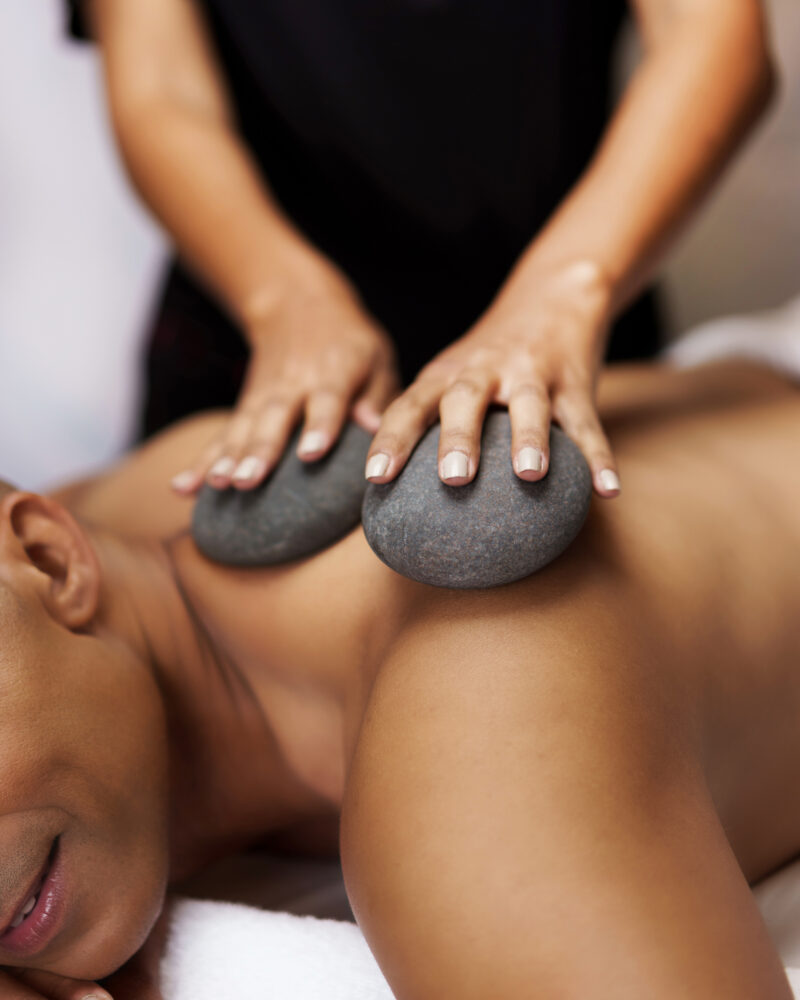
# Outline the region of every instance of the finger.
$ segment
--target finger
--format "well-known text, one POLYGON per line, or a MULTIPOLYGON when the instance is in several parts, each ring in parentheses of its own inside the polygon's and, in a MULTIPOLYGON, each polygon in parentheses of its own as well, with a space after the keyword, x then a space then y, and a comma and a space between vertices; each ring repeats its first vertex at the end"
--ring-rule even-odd
POLYGON ((530 381, 512 386, 509 398, 509 411, 512 433, 511 450, 513 470, 522 480, 535 481, 543 478, 547 471, 549 459, 550 398, 544 384, 530 381))
POLYGON ((246 438, 247 429, 252 419, 249 414, 235 413, 232 419, 221 434, 203 450, 197 462, 191 467, 174 476, 171 482, 173 490, 182 495, 190 495, 197 492, 206 481, 217 488, 223 488, 229 484, 233 473, 237 465, 237 449, 246 438))
POLYGON ((255 415, 251 435, 244 454, 232 475, 232 484, 235 488, 245 490, 252 489, 259 485, 279 461, 285 450, 290 436, 298 420, 303 401, 301 397, 291 398, 279 398, 266 401, 259 413, 255 415))
POLYGON ((209 470, 222 453, 223 439, 219 437, 203 450, 194 465, 175 475, 171 481, 172 489, 181 495, 187 496, 196 493, 204 483, 209 470))
POLYGON ((370 447, 366 462, 365 477, 372 482, 383 483, 391 481, 401 469, 424 432, 436 419, 438 404, 445 384, 439 379, 419 377, 384 412, 379 429, 370 447))
POLYGON ((297 457, 304 461, 315 461, 328 451, 338 437, 346 416, 349 403, 349 397, 346 389, 340 386, 316 387, 310 395, 306 403, 305 420, 303 430, 297 448, 297 457))
POLYGON ((17 1000, 17 996, 39 1000, 43 997, 53 1000, 89 1000, 94 997, 98 1000, 111 1000, 110 994, 96 983, 89 981, 69 978, 45 971, 24 969, 9 978, 13 980, 18 976, 21 983, 25 984, 26 993, 7 995, 3 983, 2 1000, 17 1000))
POLYGON ((603 431, 589 391, 581 389, 562 389, 553 396, 553 414, 563 429, 580 448, 586 458, 592 473, 594 488, 599 495, 608 498, 617 496, 620 491, 620 483, 611 447, 603 431))
POLYGON ((439 439, 438 458, 439 477, 450 486, 464 485, 473 479, 477 471, 480 458, 480 444, 483 421, 497 382, 497 377, 483 369, 466 369, 446 388, 439 405, 441 427, 439 439))
POLYGON ((302 401, 300 393, 296 392, 268 397, 258 404, 254 404, 252 396, 241 401, 222 434, 205 448, 194 465, 176 475, 171 482, 173 490, 182 495, 193 495, 207 482, 216 489, 223 489, 229 486, 252 488, 262 481, 268 470, 268 466, 252 454, 250 444, 258 436, 261 414, 266 411, 278 411, 290 414, 295 418, 302 401))
POLYGON ((247 444, 251 436, 255 420, 254 415, 246 410, 237 409, 229 420, 221 437, 219 450, 217 456, 206 472, 205 481, 214 488, 221 490, 230 486, 235 472, 246 450, 247 444))
POLYGON ((380 426, 383 412, 391 401, 401 392, 401 384, 394 365, 390 363, 380 365, 370 378, 361 394, 355 401, 351 410, 352 418, 362 427, 373 434, 377 432, 380 426))

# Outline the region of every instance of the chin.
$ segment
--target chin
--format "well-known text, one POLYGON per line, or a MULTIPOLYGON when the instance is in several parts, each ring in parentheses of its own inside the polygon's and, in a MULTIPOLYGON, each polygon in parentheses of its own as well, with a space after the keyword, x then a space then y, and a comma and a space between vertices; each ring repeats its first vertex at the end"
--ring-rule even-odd
POLYGON ((151 877, 138 883, 118 886, 111 900, 107 899, 108 889, 101 895, 86 899, 87 916, 80 933, 65 946, 63 954, 55 958, 49 970, 67 977, 92 981, 100 980, 116 971, 138 952, 147 939, 163 909, 167 879, 156 880, 151 877))

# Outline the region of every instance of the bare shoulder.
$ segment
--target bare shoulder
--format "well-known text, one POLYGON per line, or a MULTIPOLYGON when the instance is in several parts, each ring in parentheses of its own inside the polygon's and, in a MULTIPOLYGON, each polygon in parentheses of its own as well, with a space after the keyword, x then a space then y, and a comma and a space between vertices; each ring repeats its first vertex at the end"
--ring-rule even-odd
POLYGON ((221 409, 193 416, 165 430, 98 476, 62 487, 52 494, 74 514, 88 522, 125 533, 153 537, 168 537, 189 528, 193 500, 180 497, 170 489, 170 479, 179 471, 212 440, 228 416, 221 409))

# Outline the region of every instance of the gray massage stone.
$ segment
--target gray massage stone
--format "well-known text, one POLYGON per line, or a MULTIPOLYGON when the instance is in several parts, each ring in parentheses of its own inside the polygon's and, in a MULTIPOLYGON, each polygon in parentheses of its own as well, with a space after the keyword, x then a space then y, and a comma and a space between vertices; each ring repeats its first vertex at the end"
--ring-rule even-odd
POLYGON ((579 449, 560 429, 552 428, 550 438, 551 457, 548 475, 534 483, 517 478, 511 464, 511 428, 507 411, 490 411, 483 430, 479 472, 471 484, 450 487, 439 480, 437 469, 439 425, 432 427, 419 443, 398 479, 388 484, 368 486, 362 509, 362 523, 368 542, 379 558, 399 573, 417 581, 435 586, 464 589, 493 587, 519 580, 546 566, 569 546, 580 530, 588 513, 592 490, 591 473, 579 449))
POLYGON ((209 558, 225 564, 246 567, 264 566, 299 559, 331 545, 358 524, 365 489, 364 468, 371 435, 351 422, 345 428, 338 442, 329 454, 314 463, 301 462, 295 454, 299 431, 294 436, 277 467, 262 485, 251 491, 229 489, 221 491, 205 485, 200 492, 193 511, 192 534, 199 549, 209 558))

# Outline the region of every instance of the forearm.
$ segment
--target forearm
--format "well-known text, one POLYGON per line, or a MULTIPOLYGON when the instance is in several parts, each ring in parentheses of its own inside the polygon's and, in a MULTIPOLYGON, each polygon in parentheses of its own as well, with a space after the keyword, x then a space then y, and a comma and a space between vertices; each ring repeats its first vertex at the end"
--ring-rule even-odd
POLYGON ((580 260, 591 264, 609 287, 611 312, 616 312, 642 288, 672 240, 757 117, 771 91, 772 76, 759 5, 751 0, 668 4, 647 0, 636 0, 645 44, 645 57, 634 76, 589 167, 546 226, 529 247, 513 271, 509 284, 523 291, 536 285, 537 275, 580 260))
POLYGON ((197 10, 182 0, 149 11, 151 1, 132 5, 112 0, 95 0, 92 22, 102 47, 112 121, 128 173, 148 206, 171 235, 180 253, 203 278, 247 331, 291 286, 318 290, 335 268, 305 238, 278 205, 236 129, 223 81, 197 10))
POLYGON ((143 106, 137 116, 129 116, 119 130, 120 142, 129 172, 145 201, 172 236, 180 252, 216 292, 245 329, 282 295, 287 284, 319 285, 327 266, 322 258, 294 228, 270 196, 251 161, 231 129, 165 101, 151 107, 143 106))

